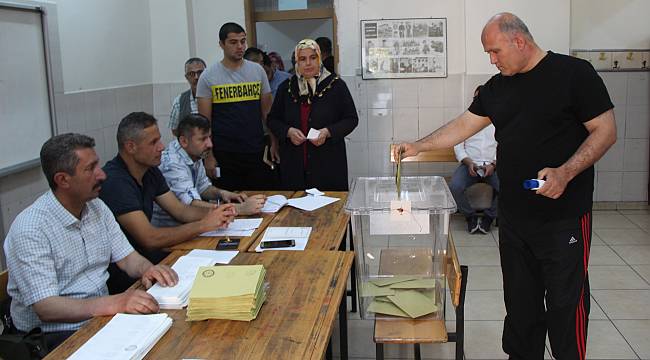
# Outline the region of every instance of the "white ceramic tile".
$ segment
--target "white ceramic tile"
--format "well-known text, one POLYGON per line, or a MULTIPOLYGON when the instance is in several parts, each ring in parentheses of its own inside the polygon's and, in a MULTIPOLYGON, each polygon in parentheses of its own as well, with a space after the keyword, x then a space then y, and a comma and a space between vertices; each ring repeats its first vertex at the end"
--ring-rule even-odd
POLYGON ((353 173, 358 176, 367 176, 369 170, 368 143, 364 142, 350 142, 346 144, 348 167, 348 172, 353 173))
POLYGON ((634 229, 638 227, 624 216, 616 212, 600 211, 593 211, 593 221, 592 223, 593 229, 616 228, 632 228, 634 229))
POLYGON ((59 133, 63 133, 67 132, 67 124, 68 120, 67 107, 67 99, 65 94, 61 93, 55 93, 54 96, 55 112, 55 116, 56 128, 59 133))
POLYGON ((360 141, 367 142, 368 140, 368 110, 366 109, 357 108, 358 120, 358 126, 346 137, 353 141, 362 142, 360 141))
POLYGON ((141 85, 138 90, 140 95, 141 107, 142 111, 153 115, 154 110, 153 89, 153 85, 141 85))
POLYGON ((644 230, 638 229, 596 229, 595 232, 603 241, 609 245, 650 245, 650 234, 644 230))
POLYGON ((503 329, 503 321, 465 321, 465 332, 466 336, 465 343, 465 355, 467 359, 507 359, 508 357, 503 351, 501 345, 501 341, 503 329))
POLYGON ((506 313, 503 297, 503 290, 466 290, 465 309, 465 320, 504 320, 506 313))
POLYGON ((650 105, 627 105, 626 122, 626 128, 625 133, 626 138, 637 138, 648 139, 650 132, 650 105))
POLYGON ((153 84, 153 97, 154 111, 154 115, 166 115, 170 114, 171 106, 171 102, 169 101, 171 94, 170 88, 170 84, 166 83, 162 84, 153 84))
POLYGON ((611 247, 627 264, 632 265, 646 265, 650 264, 650 245, 616 245, 611 247))
POLYGON ((486 83, 492 76, 491 74, 476 74, 472 75, 466 75, 465 80, 464 103, 463 108, 467 108, 473 100, 474 93, 477 87, 486 83))
POLYGON ((633 265, 632 267, 649 285, 650 283, 650 265, 633 265))
POLYGON ((647 171, 648 167, 648 139, 626 139, 624 149, 624 171, 647 171))
POLYGON ((636 356, 625 340, 609 320, 595 320, 589 322, 587 335, 586 354, 586 359, 636 359, 636 356))
POLYGON ((599 171, 597 175, 596 190, 597 201, 621 201, 622 185, 622 172, 601 172, 599 171))
POLYGON ((391 109, 368 109, 368 141, 392 141, 393 135, 393 113, 391 109))
POLYGON ((116 138, 117 128, 116 126, 113 126, 102 129, 103 138, 104 142, 104 154, 100 157, 103 163, 110 160, 116 156, 118 148, 116 138))
POLYGON ((95 140, 95 149, 96 153, 100 158, 100 163, 102 163, 107 159, 102 159, 102 157, 105 152, 105 147, 102 129, 92 129, 94 130, 90 130, 86 131, 86 135, 90 136, 91 137, 95 140))
POLYGON ((623 171, 623 160, 624 144, 624 140, 621 139, 614 144, 604 155, 596 164, 596 170, 600 172, 603 171, 623 171))
POLYGON ((443 120, 446 124, 447 123, 452 121, 463 113, 464 109, 460 107, 445 107, 443 110, 443 120))
POLYGON ((650 341, 648 341, 648 334, 650 334, 650 320, 614 320, 613 323, 630 345, 632 348, 641 359, 650 359, 650 341))
POLYGON ((101 90, 97 92, 100 98, 99 110, 100 120, 102 128, 104 128, 118 124, 121 119, 117 115, 117 102, 115 93, 115 89, 108 89, 104 90, 101 90))
MULTIPOLYGON (((0 204, 16 203, 24 200, 32 195, 32 185, 40 180, 39 177, 42 176, 40 167, 39 167, 29 169, 0 178, 0 204)), ((7 231, 8 227, 3 230, 7 231)))
POLYGON ((473 266, 468 269, 468 277, 467 290, 502 290, 503 286, 502 272, 500 266, 473 266))
POLYGON ((393 110, 393 140, 397 142, 408 141, 414 141, 418 139, 418 128, 419 124, 418 119, 419 112, 417 108, 413 107, 414 108, 397 108, 393 110))
POLYGON ((605 313, 613 320, 620 319, 650 319, 650 290, 595 290, 591 293, 605 313))
POLYGON ((650 285, 640 277, 627 265, 621 266, 589 266, 589 272, 590 288, 593 290, 612 290, 625 289, 629 290, 638 289, 650 289, 650 285))
POLYGON ((445 168, 444 164, 438 163, 419 163, 419 169, 420 175, 429 176, 443 176, 445 175, 441 175, 445 173, 445 168))
POLYGON ((649 215, 639 214, 628 214, 630 215, 625 215, 625 217, 635 224, 635 225, 644 230, 649 231, 650 231, 650 217, 649 215))
POLYGON ((371 142, 368 144, 369 158, 369 176, 389 176, 393 174, 393 166, 390 162, 389 158, 390 146, 390 142, 371 142))
POLYGON ((625 264, 621 258, 608 246, 591 246, 589 257, 589 265, 623 265, 625 264))
POLYGON ((393 83, 393 108, 400 108, 405 107, 414 108, 419 106, 418 99, 419 79, 401 79, 393 83))
POLYGON ((472 265, 487 265, 500 266, 500 261, 499 252, 497 247, 458 247, 457 250, 459 261, 462 265, 470 265, 470 269, 472 265))
POLYGON ((419 103, 419 107, 443 107, 444 103, 444 80, 435 78, 427 78, 425 79, 419 79, 418 89, 419 103))
POLYGON ((346 81, 347 84, 353 97, 354 102, 357 109, 368 109, 368 102, 366 81, 362 80, 361 78, 357 79, 354 77, 350 77, 355 81, 351 82, 346 81))
POLYGON ((627 100, 628 77, 627 73, 606 72, 602 72, 598 75, 600 75, 604 82, 607 88, 609 94, 612 101, 616 106, 621 105, 625 105, 627 100))
POLYGON ((377 109, 393 108, 393 101, 392 84, 390 80, 376 80, 368 83, 366 88, 368 108, 377 109))
POLYGON ((624 105, 619 105, 614 108, 614 113, 616 124, 617 136, 618 142, 622 141, 621 139, 625 138, 626 128, 626 121, 627 107, 624 105))
POLYGON ((463 104, 463 93, 462 89, 463 85, 463 74, 449 74, 447 78, 444 79, 444 100, 443 107, 461 107, 463 104))
POLYGON ((604 320, 608 318, 602 309, 595 299, 591 295, 590 300, 590 311, 588 317, 591 320, 604 320))
POLYGON ((140 98, 140 92, 138 86, 129 86, 115 89, 116 94, 117 114, 120 119, 132 112, 138 112, 143 110, 141 106, 142 102, 140 98))
POLYGON ((100 130, 103 126, 101 119, 101 101, 102 91, 90 91, 84 93, 85 113, 86 132, 94 131, 100 130))
POLYGON ((650 74, 646 72, 629 72, 628 75, 628 82, 627 105, 646 105, 650 104, 650 74))
POLYGON ((67 131, 70 132, 81 133, 85 133, 86 129, 86 111, 84 98, 86 93, 81 92, 79 93, 66 94, 67 101, 67 105, 66 109, 68 114, 67 131))
POLYGON ((648 198, 647 190, 648 192, 648 171, 644 172, 623 172, 622 188, 621 201, 646 201, 648 198))
POLYGON ((434 131, 445 124, 444 113, 444 108, 422 108, 422 106, 419 110, 419 131, 418 138, 422 138, 428 135, 434 131))
POLYGON ((591 246, 603 246, 607 244, 596 234, 596 233, 592 231, 591 246))
POLYGON ((480 233, 470 234, 467 230, 467 225, 463 217, 462 224, 460 224, 458 229, 452 229, 453 240, 456 247, 467 246, 490 246, 494 247, 497 246, 496 242, 491 232, 487 234, 478 234, 480 233))

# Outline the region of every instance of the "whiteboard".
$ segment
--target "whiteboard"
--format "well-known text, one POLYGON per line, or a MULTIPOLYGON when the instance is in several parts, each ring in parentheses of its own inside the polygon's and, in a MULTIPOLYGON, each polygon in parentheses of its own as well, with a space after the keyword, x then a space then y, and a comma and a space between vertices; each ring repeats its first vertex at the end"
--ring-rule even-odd
POLYGON ((38 164, 40 149, 43 143, 53 135, 53 118, 51 108, 50 88, 48 79, 47 64, 43 28, 42 13, 38 10, 9 7, 0 5, 0 177, 33 165, 38 164))

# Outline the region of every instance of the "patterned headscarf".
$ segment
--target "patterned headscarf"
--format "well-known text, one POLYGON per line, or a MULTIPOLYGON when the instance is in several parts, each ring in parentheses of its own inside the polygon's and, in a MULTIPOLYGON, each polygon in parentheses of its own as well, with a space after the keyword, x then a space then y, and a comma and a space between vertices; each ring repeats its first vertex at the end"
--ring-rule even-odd
POLYGON ((297 76, 300 94, 302 96, 306 96, 311 97, 315 92, 317 84, 320 82, 332 74, 322 65, 322 58, 319 45, 313 39, 303 39, 296 45, 294 53, 296 61, 295 72, 297 76), (319 65, 319 72, 314 78, 306 79, 302 74, 298 62, 298 51, 305 49, 310 49, 314 50, 317 56, 319 65))

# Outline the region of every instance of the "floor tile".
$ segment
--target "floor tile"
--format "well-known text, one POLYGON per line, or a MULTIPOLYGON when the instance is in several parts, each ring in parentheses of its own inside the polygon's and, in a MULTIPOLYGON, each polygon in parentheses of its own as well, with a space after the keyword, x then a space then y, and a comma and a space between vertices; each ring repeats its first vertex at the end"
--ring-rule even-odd
POLYGON ((589 322, 588 330, 587 349, 587 359, 637 359, 636 355, 625 340, 610 321, 606 320, 594 320, 589 322))
POLYGON ((592 232, 591 245, 592 246, 601 246, 608 245, 594 232, 592 232))
POLYGON ((466 335, 465 346, 465 354, 467 359, 507 359, 507 355, 503 352, 501 344, 503 325, 503 321, 465 321, 465 328, 466 335))
POLYGON ((607 316, 606 315, 597 302, 592 296, 590 299, 590 308, 589 319, 592 320, 606 320, 607 316))
POLYGON ((591 289, 595 290, 638 289, 650 289, 650 285, 636 273, 633 269, 626 265, 620 266, 589 266, 589 279, 591 289))
POLYGON ((475 290, 471 291, 466 291, 465 308, 465 320, 503 320, 506 314, 502 290, 475 290))
POLYGON ((633 265, 632 268, 642 277, 650 284, 650 265, 633 265))
POLYGON ((633 319, 650 319, 650 290, 592 290, 592 295, 610 319, 622 319, 626 320, 633 319))
POLYGON ((622 245, 620 246, 613 246, 611 247, 627 264, 632 265, 650 265, 650 245, 622 245))
POLYGON ((502 290, 503 286, 503 282, 501 268, 500 266, 473 266, 468 268, 468 277, 467 290, 502 290))
POLYGON ((593 229, 606 229, 611 228, 615 229, 628 228, 637 228, 637 225, 624 216, 616 212, 604 211, 593 211, 593 220, 592 225, 593 229))
POLYGON ((608 246, 592 246, 590 250, 589 261, 589 265, 625 265, 624 261, 608 246))
POLYGON ((650 230, 650 215, 640 214, 630 214, 624 216, 627 218, 636 225, 642 229, 646 230, 650 230))
POLYGON ((496 241, 491 232, 487 234, 471 234, 464 230, 452 230, 452 234, 454 243, 457 247, 472 246, 489 246, 496 247, 497 245, 496 241))
POLYGON ((613 320, 614 324, 636 353, 641 359, 650 359, 650 343, 649 339, 650 329, 650 320, 613 320))
POLYGON ((607 245, 650 245, 650 233, 640 229, 598 229, 594 231, 607 245))
POLYGON ((497 247, 458 247, 457 250, 459 261, 461 265, 466 265, 470 266, 475 265, 489 265, 500 266, 500 261, 499 252, 497 247))

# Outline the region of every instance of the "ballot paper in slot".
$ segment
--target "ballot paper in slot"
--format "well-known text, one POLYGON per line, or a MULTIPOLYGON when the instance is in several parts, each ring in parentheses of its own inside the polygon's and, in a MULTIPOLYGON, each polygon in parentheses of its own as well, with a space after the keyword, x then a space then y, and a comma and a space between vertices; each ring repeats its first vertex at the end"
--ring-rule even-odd
POLYGON ((288 205, 306 211, 313 211, 340 200, 339 198, 324 196, 319 196, 309 195, 299 198, 294 198, 288 199, 282 195, 274 195, 267 197, 265 204, 261 211, 267 213, 274 213, 280 210, 283 206, 288 205))
POLYGON ((190 293, 187 311, 187 320, 192 321, 211 319, 221 319, 245 321, 250 321, 256 318, 266 297, 266 290, 264 283, 266 269, 261 265, 231 265, 227 266, 200 267, 196 279, 190 293))
POLYGON ((252 236, 254 232, 261 224, 263 220, 262 218, 252 218, 250 219, 235 219, 229 224, 227 228, 223 229, 219 229, 212 231, 206 232, 200 235, 204 237, 219 237, 226 236, 239 237, 243 237, 252 236))
POLYGON ((178 283, 172 287, 163 287, 158 284, 154 284, 147 292, 154 297, 162 309, 180 309, 187 306, 189 294, 195 279, 198 269, 202 266, 214 265, 216 263, 227 264, 237 255, 238 251, 226 251, 204 250, 195 249, 186 255, 179 258, 172 267, 178 275, 179 279, 178 283))
POLYGON ((169 329, 172 324, 172 320, 167 314, 135 315, 118 313, 101 329, 74 353, 67 359, 78 360, 94 359, 103 360, 142 359, 169 329))
POLYGON ((313 227, 268 227, 265 232, 260 242, 255 249, 256 252, 261 252, 271 250, 305 250, 313 227), (288 239, 295 240, 295 246, 282 248, 273 248, 263 249, 261 246, 262 242, 283 241, 288 239))

